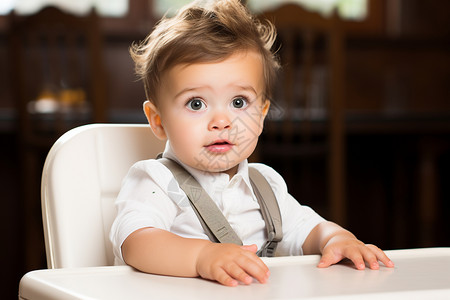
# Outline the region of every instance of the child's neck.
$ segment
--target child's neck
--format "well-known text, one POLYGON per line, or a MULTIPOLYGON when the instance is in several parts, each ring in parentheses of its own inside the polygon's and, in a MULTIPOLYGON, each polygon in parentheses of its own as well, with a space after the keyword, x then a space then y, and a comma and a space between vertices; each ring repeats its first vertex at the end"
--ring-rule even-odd
POLYGON ((227 174, 229 175, 229 179, 233 178, 233 176, 237 173, 239 165, 239 164, 229 169, 222 172, 223 173, 227 174))

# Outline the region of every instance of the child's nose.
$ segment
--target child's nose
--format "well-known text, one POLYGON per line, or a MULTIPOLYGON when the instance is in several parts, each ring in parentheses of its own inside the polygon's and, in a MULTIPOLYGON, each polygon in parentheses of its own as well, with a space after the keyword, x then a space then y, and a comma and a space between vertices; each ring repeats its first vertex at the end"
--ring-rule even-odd
POLYGON ((231 123, 230 119, 226 113, 216 113, 213 117, 213 118, 209 124, 209 130, 217 130, 230 129, 231 127, 231 123))

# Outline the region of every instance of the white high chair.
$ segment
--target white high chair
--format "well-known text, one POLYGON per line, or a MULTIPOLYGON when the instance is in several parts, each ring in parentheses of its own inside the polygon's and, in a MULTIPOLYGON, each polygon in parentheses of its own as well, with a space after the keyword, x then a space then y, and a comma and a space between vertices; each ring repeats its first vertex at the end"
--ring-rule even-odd
POLYGON ((111 244, 109 240, 109 231, 116 214, 114 203, 123 178, 133 163, 139 160, 153 158, 164 149, 165 142, 156 138, 148 125, 114 124, 94 124, 83 126, 70 130, 59 138, 48 153, 43 170, 41 195, 43 222, 47 263, 48 268, 60 268, 102 266, 112 265, 114 260, 111 244))

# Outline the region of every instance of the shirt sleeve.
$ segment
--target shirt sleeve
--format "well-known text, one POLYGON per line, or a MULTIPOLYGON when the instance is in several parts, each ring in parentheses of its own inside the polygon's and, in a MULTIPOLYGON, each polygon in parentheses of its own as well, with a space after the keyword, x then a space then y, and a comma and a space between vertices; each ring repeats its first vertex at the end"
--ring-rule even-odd
POLYGON ((283 240, 278 244, 276 256, 299 255, 303 255, 302 247, 307 237, 314 227, 325 220, 325 219, 308 206, 302 205, 291 195, 288 192, 287 186, 282 176, 269 166, 262 164, 250 164, 253 166, 265 176, 273 190, 279 205, 282 220, 283 240))
POLYGON ((121 189, 116 200, 117 215, 112 225, 110 233, 110 239, 112 243, 116 264, 124 264, 122 256, 121 247, 126 238, 133 232, 139 229, 149 227, 154 227, 169 230, 172 222, 177 213, 177 206, 168 196, 167 190, 173 176, 162 164, 152 159, 150 160, 138 162, 132 166, 123 181, 121 189))

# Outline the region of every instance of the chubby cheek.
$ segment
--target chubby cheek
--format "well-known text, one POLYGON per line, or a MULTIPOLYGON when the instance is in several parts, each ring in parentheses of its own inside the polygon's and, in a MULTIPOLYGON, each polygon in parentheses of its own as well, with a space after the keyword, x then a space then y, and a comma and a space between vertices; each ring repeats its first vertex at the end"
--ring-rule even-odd
MULTIPOLYGON (((177 130, 169 130, 167 131, 169 140, 173 146, 180 147, 189 146, 189 144, 193 145, 192 144, 194 136, 192 127, 190 128, 186 126, 181 125, 179 129, 177 130)), ((185 151, 187 150, 189 149, 185 149, 185 151)))
POLYGON ((191 156, 193 150, 194 152, 196 147, 201 146, 201 142, 200 135, 201 137, 201 132, 199 124, 192 122, 184 122, 180 117, 177 121, 168 123, 172 125, 165 128, 166 133, 174 151, 178 155, 184 152, 188 152, 191 156))
POLYGON ((244 147, 244 149, 240 149, 241 153, 240 154, 240 159, 242 160, 248 158, 254 151, 256 147, 258 140, 258 138, 253 138, 251 142, 244 147))
POLYGON ((259 110, 255 110, 245 118, 243 118, 243 122, 245 125, 238 126, 239 128, 238 132, 239 131, 242 136, 241 139, 243 139, 255 141, 255 146, 256 148, 256 143, 263 130, 264 117, 259 110))

